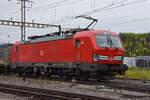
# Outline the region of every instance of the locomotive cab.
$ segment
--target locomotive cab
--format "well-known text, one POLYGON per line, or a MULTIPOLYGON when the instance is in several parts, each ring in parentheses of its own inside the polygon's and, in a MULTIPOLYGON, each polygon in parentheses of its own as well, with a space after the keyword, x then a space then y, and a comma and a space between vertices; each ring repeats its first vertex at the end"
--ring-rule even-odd
POLYGON ((123 64, 124 49, 118 34, 113 32, 105 31, 98 31, 92 30, 94 31, 87 31, 76 33, 78 34, 74 37, 76 41, 76 57, 74 58, 79 59, 75 61, 78 62, 80 62, 80 66, 82 70, 89 72, 96 72, 103 75, 105 74, 110 75, 118 73, 121 74, 125 74, 125 72, 128 68, 124 65, 123 64), (79 44, 80 41, 80 46, 79 44))
POLYGON ((114 34, 110 34, 109 32, 104 32, 104 34, 95 34, 95 40, 96 38, 95 45, 96 43, 95 51, 93 57, 93 61, 95 61, 107 64, 122 64, 123 57, 124 53, 124 49, 121 43, 119 36, 114 34))

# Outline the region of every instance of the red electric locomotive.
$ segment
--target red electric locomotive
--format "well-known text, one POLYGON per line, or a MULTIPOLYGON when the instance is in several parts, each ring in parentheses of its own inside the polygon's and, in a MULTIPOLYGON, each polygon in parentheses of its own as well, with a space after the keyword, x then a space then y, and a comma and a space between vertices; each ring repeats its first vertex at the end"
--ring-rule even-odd
POLYGON ((38 36, 30 37, 29 41, 16 42, 12 49, 12 62, 13 66, 18 73, 21 74, 25 72, 26 73, 31 74, 33 73, 37 75, 43 74, 44 75, 50 75, 48 76, 55 75, 64 76, 88 78, 95 78, 100 79, 107 76, 111 77, 117 73, 122 74, 124 74, 127 69, 126 65, 121 64, 123 63, 124 49, 118 34, 113 32, 100 30, 81 30, 79 31, 73 32, 74 34, 67 32, 69 33, 63 33, 66 35, 51 35, 51 34, 43 36, 38 36))
POLYGON ((97 22, 97 20, 93 18, 84 16, 79 16, 76 18, 80 17, 88 19, 93 21, 87 28, 81 29, 71 29, 68 31, 62 31, 53 33, 41 36, 35 36, 29 37, 29 41, 25 41, 17 42, 14 45, 12 49, 12 65, 10 69, 12 69, 19 74, 33 74, 37 76, 42 74, 50 77, 55 75, 59 76, 70 77, 77 77, 83 79, 87 79, 91 78, 98 79, 109 77, 111 78, 113 76, 117 73, 121 74, 125 74, 125 72, 128 68, 124 65, 123 64, 124 49, 118 34, 113 32, 101 30, 89 30, 88 28, 95 22, 97 22))

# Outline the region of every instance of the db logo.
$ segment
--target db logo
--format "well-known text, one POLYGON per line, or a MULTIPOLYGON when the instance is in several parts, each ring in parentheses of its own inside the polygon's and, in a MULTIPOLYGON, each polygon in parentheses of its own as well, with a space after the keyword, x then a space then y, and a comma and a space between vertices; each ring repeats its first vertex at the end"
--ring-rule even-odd
POLYGON ((44 55, 44 51, 42 50, 40 50, 40 56, 43 56, 44 55))
POLYGON ((109 57, 109 60, 113 60, 113 57, 109 57))

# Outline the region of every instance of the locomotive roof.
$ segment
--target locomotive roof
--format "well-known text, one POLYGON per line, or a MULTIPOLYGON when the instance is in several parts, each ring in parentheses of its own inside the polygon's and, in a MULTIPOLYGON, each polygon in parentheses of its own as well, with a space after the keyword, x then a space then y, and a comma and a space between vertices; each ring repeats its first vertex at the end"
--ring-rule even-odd
POLYGON ((80 37, 85 37, 85 36, 89 37, 94 34, 102 34, 102 35, 106 33, 104 32, 109 32, 110 35, 113 35, 118 36, 118 34, 113 32, 102 30, 84 30, 82 31, 78 31, 73 34, 68 32, 67 35, 56 35, 48 34, 40 36, 33 36, 28 38, 31 40, 27 41, 23 41, 19 44, 22 44, 35 43, 48 41, 63 40, 70 39, 80 37))
POLYGON ((111 35, 115 36, 119 36, 119 34, 114 32, 103 30, 89 30, 91 31, 86 31, 78 32, 75 34, 75 38, 76 37, 89 36, 93 34, 99 34, 104 35, 105 33, 106 32, 110 34, 111 35))

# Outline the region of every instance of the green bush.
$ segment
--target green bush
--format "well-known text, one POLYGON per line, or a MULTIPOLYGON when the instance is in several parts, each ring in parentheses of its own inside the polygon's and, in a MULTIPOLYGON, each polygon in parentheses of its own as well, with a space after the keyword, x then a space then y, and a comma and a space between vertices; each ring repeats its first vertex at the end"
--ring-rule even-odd
POLYGON ((129 57, 144 56, 150 56, 150 33, 137 33, 139 34, 131 33, 120 33, 120 37, 123 43, 125 51, 125 56, 129 57))

